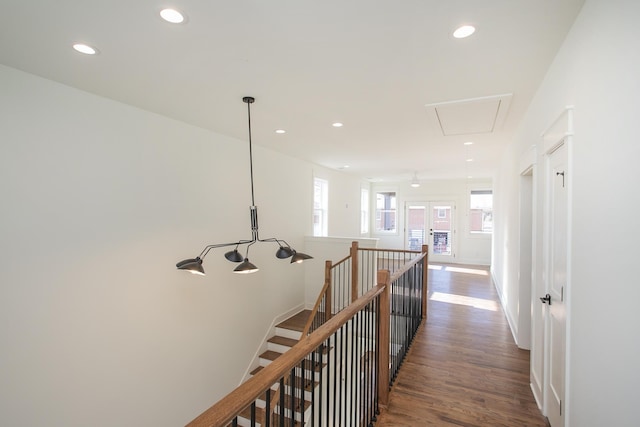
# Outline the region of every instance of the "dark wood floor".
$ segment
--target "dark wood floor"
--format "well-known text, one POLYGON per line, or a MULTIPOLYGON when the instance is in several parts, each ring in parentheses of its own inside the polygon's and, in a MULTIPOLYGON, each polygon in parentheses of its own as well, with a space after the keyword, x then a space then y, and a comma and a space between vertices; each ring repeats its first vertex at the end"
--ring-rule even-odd
POLYGON ((476 426, 480 427, 549 426, 538 409, 529 386, 529 352, 518 349, 514 342, 487 269, 469 266, 433 265, 429 268, 430 291, 427 322, 422 325, 396 380, 391 392, 389 406, 376 423, 375 427, 400 426, 476 426))

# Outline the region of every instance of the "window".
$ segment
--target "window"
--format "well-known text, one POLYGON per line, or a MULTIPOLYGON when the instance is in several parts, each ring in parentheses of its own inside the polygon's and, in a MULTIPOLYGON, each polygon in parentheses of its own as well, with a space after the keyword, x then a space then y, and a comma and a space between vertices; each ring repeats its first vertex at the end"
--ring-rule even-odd
POLYGON ((320 178, 314 178, 314 200, 313 223, 313 236, 328 236, 328 181, 320 178))
POLYGON ((472 190, 470 194, 470 210, 469 214, 470 222, 470 233, 492 233, 493 228, 492 195, 492 190, 472 190))
POLYGON ((361 234, 365 234, 369 232, 369 189, 361 189, 361 234))
POLYGON ((396 192, 376 192, 376 221, 375 228, 376 232, 396 232, 396 192))

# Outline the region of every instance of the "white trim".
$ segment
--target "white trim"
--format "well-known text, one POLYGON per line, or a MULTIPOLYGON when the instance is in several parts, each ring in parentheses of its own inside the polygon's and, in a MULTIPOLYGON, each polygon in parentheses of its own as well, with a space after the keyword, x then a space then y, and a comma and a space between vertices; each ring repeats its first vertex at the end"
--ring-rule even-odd
POLYGON ((507 320, 509 325, 509 329, 516 344, 516 346, 518 341, 517 336, 517 324, 512 317, 512 316, 507 308, 507 304, 504 298, 503 294, 500 289, 497 285, 498 281, 496 279, 493 268, 490 271, 490 275, 493 285, 496 290, 501 304, 502 310, 507 320))
POLYGON ((520 175, 527 175, 529 171, 533 169, 537 162, 537 149, 536 145, 532 145, 521 157, 519 164, 520 175))
POLYGON ((567 106, 545 131, 540 135, 543 141, 542 154, 545 155, 549 155, 561 143, 565 140, 565 138, 573 136, 573 106, 567 106))
MULTIPOLYGON (((572 233, 573 165, 573 137, 574 133, 573 106, 567 106, 545 131, 541 133, 545 173, 545 194, 543 218, 548 222, 551 214, 550 209, 550 190, 551 182, 548 178, 549 172, 549 156, 563 144, 567 147, 567 170, 564 177, 567 187, 567 211, 566 234, 565 239, 567 243, 566 264, 566 284, 564 292, 565 316, 565 384, 563 405, 564 423, 565 427, 571 425, 570 420, 571 392, 570 388, 571 326, 571 308, 572 252, 571 237, 572 233)), ((542 270, 544 287, 547 291, 549 287, 550 243, 551 239, 549 226, 543 225, 543 266, 542 270)), ((547 401, 546 390, 548 380, 548 370, 545 369, 543 396, 543 412, 546 416, 547 401)), ((545 368, 549 365, 548 340, 548 331, 545 331, 545 368)))
POLYGON ((276 325, 305 309, 305 304, 300 304, 295 307, 275 317, 270 325, 267 329, 259 347, 257 349, 253 356, 249 365, 241 378, 239 385, 243 383, 250 378, 250 372, 259 365, 259 355, 267 350, 267 340, 275 334, 276 325))

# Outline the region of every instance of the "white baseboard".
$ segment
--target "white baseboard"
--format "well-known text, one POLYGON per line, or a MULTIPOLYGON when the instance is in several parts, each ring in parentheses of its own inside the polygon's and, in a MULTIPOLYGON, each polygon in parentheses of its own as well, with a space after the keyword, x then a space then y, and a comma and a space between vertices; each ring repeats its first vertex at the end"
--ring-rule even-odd
POLYGON ((518 345, 517 330, 517 322, 513 319, 512 315, 508 309, 506 302, 502 293, 500 289, 497 285, 497 281, 494 275, 493 270, 491 270, 491 277, 492 283, 496 290, 498 294, 503 311, 508 322, 510 331, 514 340, 515 344, 518 345))
POLYGON ((244 383, 250 376, 250 372, 259 366, 259 355, 266 351, 267 345, 267 340, 275 334, 275 326, 283 321, 305 309, 305 304, 302 303, 287 311, 275 317, 270 325, 267 329, 259 346, 253 356, 250 364, 245 371, 241 379, 239 384, 244 383))

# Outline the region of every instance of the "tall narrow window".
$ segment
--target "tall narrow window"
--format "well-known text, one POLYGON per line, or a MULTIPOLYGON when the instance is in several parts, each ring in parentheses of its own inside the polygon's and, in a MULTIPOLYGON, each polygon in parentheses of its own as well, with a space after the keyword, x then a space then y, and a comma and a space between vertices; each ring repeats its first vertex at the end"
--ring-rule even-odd
POLYGON ((328 236, 328 181, 320 178, 314 178, 314 201, 313 224, 313 236, 328 236))
POLYGON ((377 232, 396 232, 396 215, 397 211, 396 204, 396 192, 376 192, 376 221, 375 228, 377 232))
POLYGON ((469 214, 470 222, 470 233, 492 233, 493 227, 493 220, 492 201, 493 199, 492 190, 472 190, 470 194, 470 210, 469 214))
POLYGON ((361 234, 365 234, 369 232, 369 190, 362 188, 361 191, 361 234))

